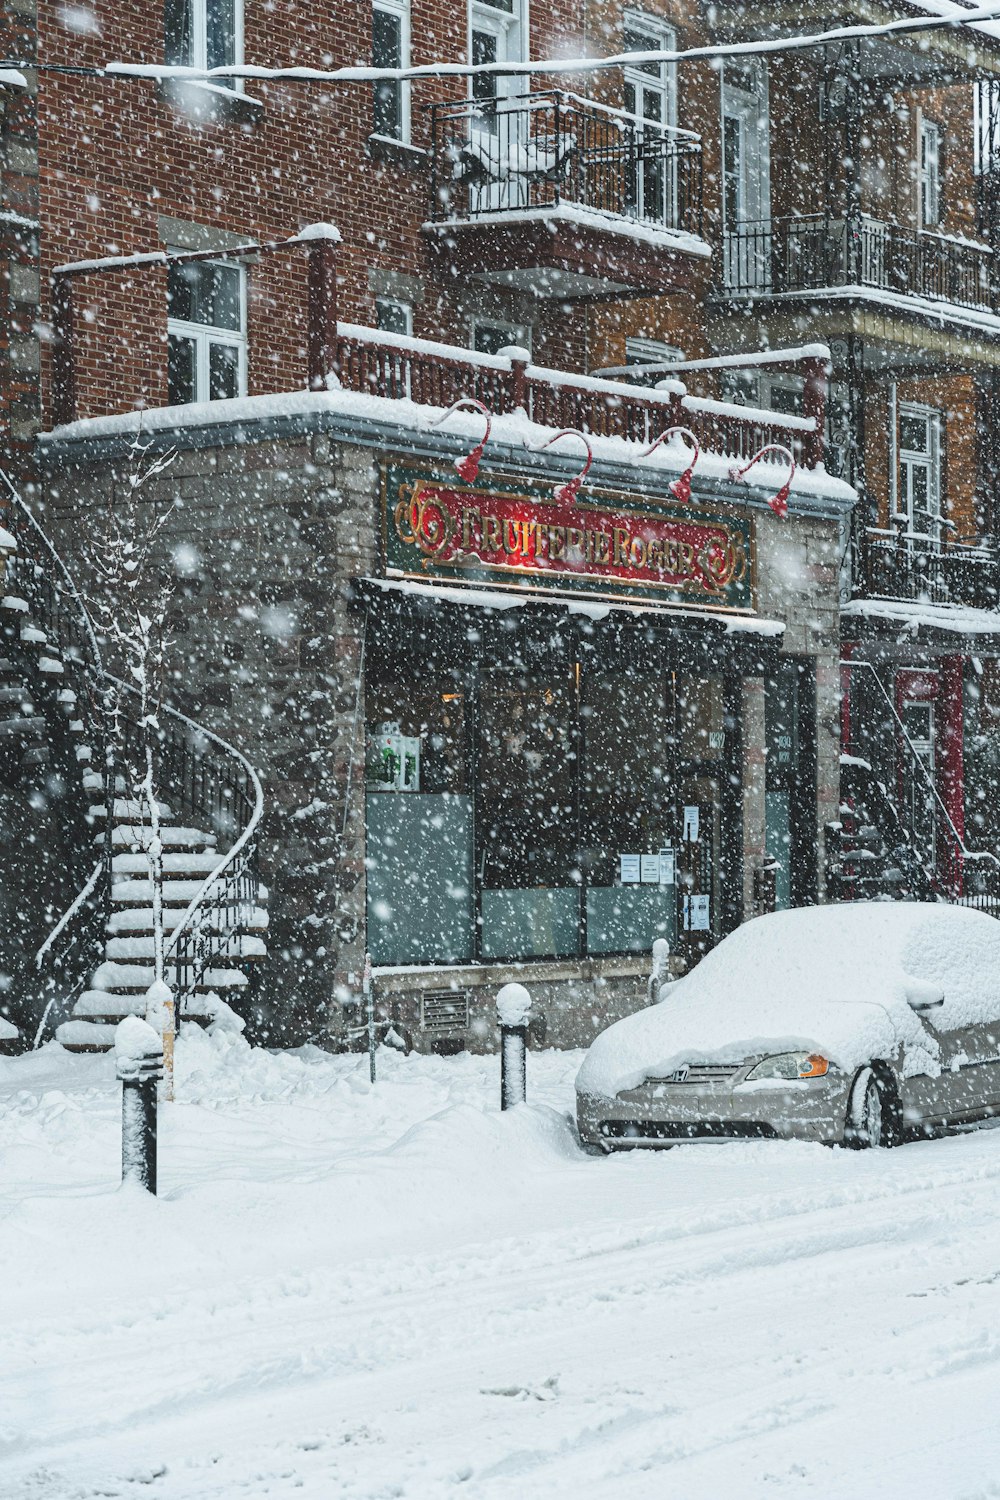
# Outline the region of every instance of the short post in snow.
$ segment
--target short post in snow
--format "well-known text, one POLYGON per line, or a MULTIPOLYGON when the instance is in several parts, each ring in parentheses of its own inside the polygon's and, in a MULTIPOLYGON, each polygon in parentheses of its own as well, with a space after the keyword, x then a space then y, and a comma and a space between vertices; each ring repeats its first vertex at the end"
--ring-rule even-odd
POLYGON ((517 983, 510 983, 502 987, 497 996, 496 1003, 497 1019, 500 1030, 501 1076, 501 1110, 504 1111, 526 1101, 526 1051, 528 1022, 530 1017, 531 999, 528 989, 517 983))
POLYGON ((650 1005, 656 1004, 659 997, 659 990, 668 977, 670 950, 669 942, 663 938, 656 938, 652 945, 652 965, 648 983, 648 1000, 650 1005))
POLYGON ((122 1181, 135 1181, 153 1195, 157 1194, 157 1086, 163 1075, 163 1054, 161 1037, 148 1023, 136 1016, 128 1016, 118 1025, 115 1038, 116 1074, 122 1085, 122 1181))
POLYGON ((370 1081, 373 1086, 376 1082, 376 1034, 371 955, 366 953, 363 973, 362 990, 365 1004, 370 1076, 370 1081))

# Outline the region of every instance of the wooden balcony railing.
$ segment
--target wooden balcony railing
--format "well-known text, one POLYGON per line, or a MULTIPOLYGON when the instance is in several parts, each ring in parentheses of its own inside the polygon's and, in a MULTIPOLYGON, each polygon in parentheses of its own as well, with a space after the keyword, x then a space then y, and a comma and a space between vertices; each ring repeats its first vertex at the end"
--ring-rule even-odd
MULTIPOLYGON (((144 266, 161 266, 173 260, 232 260, 301 247, 309 256, 307 387, 315 392, 340 389, 443 409, 464 395, 481 399, 496 415, 522 411, 535 423, 552 428, 573 427, 594 435, 650 443, 671 425, 690 427, 706 450, 743 462, 768 443, 785 444, 806 469, 822 463, 827 374, 825 351, 815 345, 794 364, 803 381, 803 416, 790 416, 689 396, 680 381, 668 381, 664 390, 533 366, 525 352, 513 348, 506 354, 488 356, 452 346, 337 322, 336 229, 320 224, 288 240, 207 254, 159 253, 61 266, 53 275, 54 325, 53 420, 58 426, 76 418, 77 365, 86 340, 101 337, 102 329, 74 316, 73 283, 80 275, 135 275, 144 266)), ((150 339, 158 360, 166 358, 155 331, 150 339)))

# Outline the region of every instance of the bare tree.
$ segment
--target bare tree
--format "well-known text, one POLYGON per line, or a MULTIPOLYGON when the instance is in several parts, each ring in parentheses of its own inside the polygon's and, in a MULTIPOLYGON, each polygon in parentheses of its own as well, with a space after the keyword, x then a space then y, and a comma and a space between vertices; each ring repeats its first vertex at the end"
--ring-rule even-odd
POLYGON ((146 994, 146 1019, 163 1033, 166 1098, 173 1094, 173 1048, 176 1031, 175 997, 165 978, 165 942, 163 904, 163 852, 159 816, 157 744, 168 648, 167 618, 174 589, 174 578, 163 568, 160 536, 174 503, 160 503, 148 491, 173 461, 174 451, 152 456, 140 433, 132 445, 127 479, 123 487, 110 491, 89 539, 91 590, 87 603, 119 676, 108 676, 95 708, 102 719, 107 750, 106 813, 109 837, 113 837, 118 781, 121 777, 126 824, 131 824, 134 843, 146 855, 152 899, 153 981, 146 994))

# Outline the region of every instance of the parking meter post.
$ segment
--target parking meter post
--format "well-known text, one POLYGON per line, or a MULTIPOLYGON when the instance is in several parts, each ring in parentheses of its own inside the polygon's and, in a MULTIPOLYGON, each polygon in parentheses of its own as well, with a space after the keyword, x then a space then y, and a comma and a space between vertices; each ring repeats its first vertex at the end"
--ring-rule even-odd
POLYGON ((652 947, 652 966, 648 984, 648 996, 650 1005, 657 1003, 660 987, 668 977, 669 967, 670 947, 668 941, 662 937, 654 940, 652 947))
POLYGON ((163 1077, 163 1054, 162 1039, 154 1029, 138 1017, 133 1016, 120 1023, 116 1033, 116 1075, 122 1085, 122 1182, 134 1181, 153 1195, 157 1193, 157 1087, 163 1077))
POLYGON ((364 966, 362 988, 365 1003, 370 1079, 372 1085, 376 1084, 376 1034, 374 1001, 372 979, 372 963, 370 954, 366 953, 364 966))
POLYGON ((501 1077, 501 1110, 504 1111, 526 1101, 526 1054, 528 1023, 530 1018, 531 1000, 530 994, 524 986, 515 983, 502 986, 496 1001, 497 1019, 500 1031, 501 1077))

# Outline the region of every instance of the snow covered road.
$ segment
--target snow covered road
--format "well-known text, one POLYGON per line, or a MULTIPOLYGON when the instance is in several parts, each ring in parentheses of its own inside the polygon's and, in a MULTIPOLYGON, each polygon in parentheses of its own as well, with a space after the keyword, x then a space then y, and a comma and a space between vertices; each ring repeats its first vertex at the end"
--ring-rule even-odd
POLYGON ((161 1199, 118 1188, 118 1097, 110 1058, 71 1058, 57 1049, 0 1064, 0 1495, 5 1500, 224 1500, 303 1496, 307 1500, 508 1500, 632 1500, 820 1496, 835 1500, 980 1500, 1000 1496, 1000 1134, 994 1130, 867 1155, 772 1143, 688 1147, 600 1160, 582 1155, 568 1121, 578 1053, 529 1057, 530 1108, 499 1116, 496 1058, 383 1058, 375 1091, 364 1059, 254 1053, 238 1040, 197 1036, 181 1043, 179 1103, 161 1110, 161 1199))

